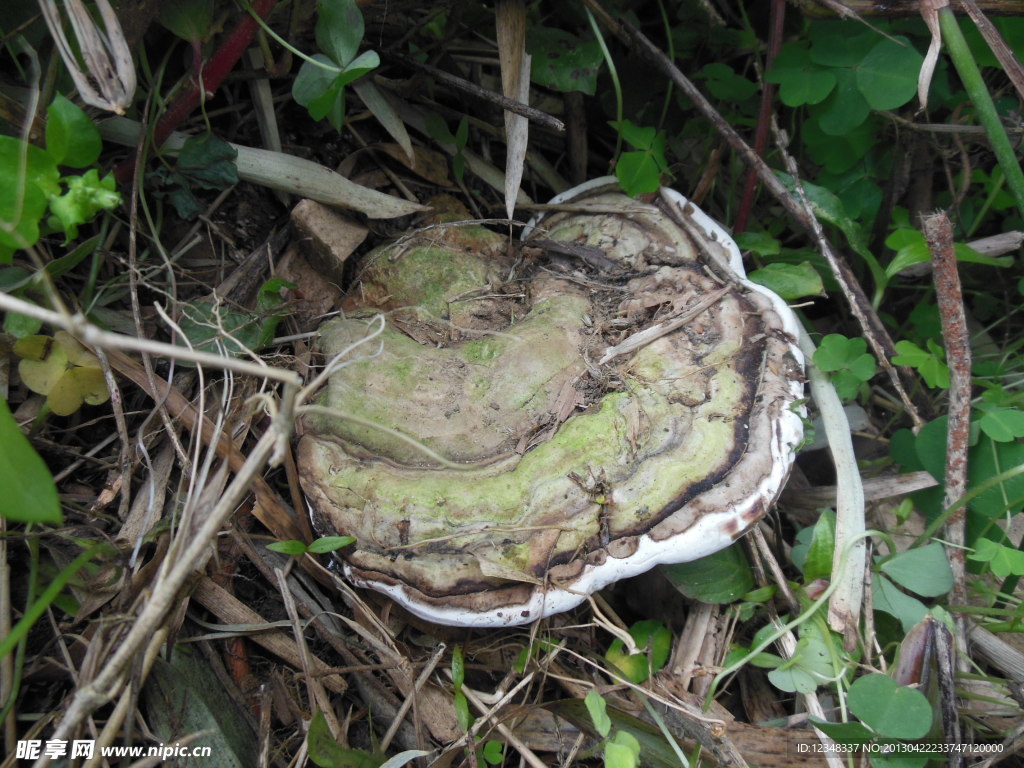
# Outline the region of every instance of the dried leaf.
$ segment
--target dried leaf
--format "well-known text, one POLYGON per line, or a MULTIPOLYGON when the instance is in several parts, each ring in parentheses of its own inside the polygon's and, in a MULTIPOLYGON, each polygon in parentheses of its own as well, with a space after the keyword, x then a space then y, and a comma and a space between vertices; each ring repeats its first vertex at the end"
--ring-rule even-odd
POLYGON ((919 74, 918 85, 919 110, 923 111, 927 108, 928 98, 928 93, 940 51, 942 42, 938 19, 938 8, 948 4, 948 0, 923 0, 920 4, 921 15, 931 35, 931 41, 919 74))
MULTIPOLYGON (((497 38, 504 96, 528 105, 530 76, 530 57, 525 51, 526 33, 526 10, 524 0, 500 0, 496 7, 497 38)), ((504 189, 507 217, 512 218, 522 177, 528 138, 528 119, 506 110, 505 117, 507 151, 504 189)))
POLYGON ((83 100, 90 105, 123 115, 132 101, 137 86, 133 60, 116 15, 107 0, 95 0, 105 30, 101 30, 81 0, 64 0, 63 6, 67 9, 69 20, 86 68, 83 72, 74 48, 65 35, 62 18, 54 0, 40 0, 40 8, 63 61, 83 100))
MULTIPOLYGON (((291 193, 337 207, 359 211, 374 219, 394 218, 427 210, 426 206, 391 196, 357 184, 328 168, 306 159, 276 152, 232 144, 238 153, 236 161, 239 176, 242 180, 291 193)), ((125 118, 113 118, 99 125, 101 134, 107 140, 133 147, 141 134, 138 123, 125 118)), ((180 149, 188 137, 175 132, 168 139, 163 148, 172 153, 180 149)))

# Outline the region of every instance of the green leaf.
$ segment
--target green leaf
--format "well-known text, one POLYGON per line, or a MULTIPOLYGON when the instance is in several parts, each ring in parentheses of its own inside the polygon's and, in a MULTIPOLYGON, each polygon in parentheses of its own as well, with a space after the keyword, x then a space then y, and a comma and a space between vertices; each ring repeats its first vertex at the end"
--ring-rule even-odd
POLYGON ((32 246, 38 241, 40 234, 39 226, 47 207, 48 199, 61 193, 57 165, 52 156, 40 148, 9 136, 0 136, 0 219, 4 224, 0 229, 0 263, 11 263, 13 251, 32 246))
POLYGON ((351 536, 330 536, 319 538, 310 543, 307 549, 310 553, 317 554, 324 554, 335 551, 353 543, 357 540, 351 536))
POLYGON ((342 130, 344 122, 345 108, 344 89, 338 83, 337 77, 325 91, 311 100, 308 105, 308 111, 315 120, 327 119, 329 124, 338 131, 342 130))
POLYGON ((615 174, 623 190, 632 197, 643 194, 657 191, 661 185, 661 168, 657 159, 652 151, 634 151, 621 153, 615 169, 615 174))
POLYGON ((675 588, 688 597, 705 603, 722 604, 733 602, 753 589, 755 582, 743 548, 738 543, 716 553, 693 561, 664 566, 661 569, 675 588))
POLYGON ((747 100, 756 94, 759 89, 757 84, 739 75, 728 65, 722 62, 711 62, 703 67, 696 77, 704 80, 708 89, 714 97, 721 100, 738 102, 747 100))
MULTIPOLYGON (((208 750, 212 758, 207 768, 246 768, 258 764, 259 745, 247 720, 244 703, 230 694, 223 686, 211 684, 209 663, 197 649, 178 643, 167 660, 162 656, 156 659, 141 691, 142 705, 147 712, 147 725, 155 737, 165 744, 175 743, 184 734, 192 734, 191 749, 208 750)), ((184 765, 191 761, 169 758, 163 765, 184 765)))
POLYGON ((84 403, 92 405, 101 404, 109 400, 109 393, 102 370, 96 367, 71 366, 60 378, 47 395, 47 402, 52 412, 63 417, 69 415, 80 409, 84 403))
POLYGON ((800 635, 795 653, 777 668, 768 673, 769 680, 779 689, 788 692, 810 693, 835 675, 827 639, 823 637, 821 629, 815 621, 807 621, 800 627, 800 635))
POLYGON ((366 751, 344 748, 335 740, 328 727, 322 711, 317 710, 310 722, 306 739, 309 758, 321 768, 378 768, 384 760, 383 755, 372 755, 366 751))
POLYGON ((154 193, 159 197, 167 197, 174 206, 179 217, 188 220, 193 219, 203 210, 203 206, 191 191, 196 187, 219 190, 224 189, 238 182, 237 169, 235 162, 237 151, 228 143, 210 134, 186 140, 172 171, 164 166, 151 175, 159 181, 160 186, 154 193))
POLYGON ((296 556, 305 554, 309 549, 303 542, 296 540, 277 541, 265 546, 267 549, 278 553, 296 556))
MULTIPOLYGON (((864 234, 859 224, 849 217, 839 197, 825 187, 802 180, 801 184, 816 216, 822 220, 839 228, 847 239, 851 246, 860 253, 864 246, 864 234)), ((778 176, 783 183, 792 193, 796 193, 795 180, 788 174, 777 172, 778 176)))
POLYGON ((901 37, 894 39, 883 39, 867 54, 857 69, 857 81, 858 87, 872 109, 881 110, 891 110, 902 106, 912 99, 916 93, 919 73, 924 59, 909 42, 906 38, 901 37))
POLYGON ((502 743, 495 740, 488 740, 485 744, 481 752, 484 759, 489 765, 500 765, 503 760, 504 753, 502 743))
MULTIPOLYGON (((878 145, 879 119, 872 114, 862 123, 844 135, 834 135, 825 133, 817 116, 811 117, 802 124, 802 139, 810 159, 823 166, 827 173, 840 174, 849 172, 862 162, 867 154, 878 145)), ((877 190, 879 185, 872 178, 865 181, 877 190)))
POLYGON ((456 690, 453 701, 458 725, 463 732, 468 732, 473 725, 474 719, 469 709, 468 699, 461 690, 456 690))
POLYGON ((554 28, 531 26, 527 35, 527 49, 531 56, 531 78, 535 84, 565 92, 578 91, 593 96, 596 90, 598 73, 603 57, 599 44, 595 41, 584 42, 568 32, 554 28))
POLYGON ((380 66, 380 60, 379 55, 374 51, 364 51, 344 67, 343 71, 336 81, 339 86, 347 85, 357 79, 380 66))
POLYGON ((816 107, 812 113, 816 116, 822 131, 830 136, 846 136, 864 122, 870 113, 870 107, 858 88, 856 76, 852 71, 842 69, 833 71, 836 78, 836 87, 826 100, 816 107))
POLYGON ((57 490, 50 471, 20 429, 5 400, 0 397, 0 488, 4 489, 0 497, 0 517, 17 522, 62 524, 63 520, 57 490))
MULTIPOLYGON (((214 304, 203 300, 183 304, 179 327, 193 349, 225 356, 244 356, 258 349, 263 327, 267 320, 259 315, 214 304)), ((178 338, 175 343, 185 345, 184 341, 178 338)), ((184 360, 181 365, 193 365, 184 360)))
POLYGON ((927 734, 932 724, 932 711, 927 699, 920 691, 900 685, 887 675, 871 674, 860 677, 850 686, 848 697, 849 710, 872 730, 885 737, 900 739, 917 739, 927 734))
POLYGON ((638 126, 627 119, 620 121, 609 121, 609 125, 619 132, 622 138, 633 147, 638 150, 648 150, 653 148, 655 139, 658 131, 654 127, 644 126, 638 126))
POLYGON ((882 611, 896 617, 900 622, 905 633, 909 632, 911 628, 923 619, 928 613, 927 607, 920 601, 903 593, 889 579, 877 573, 872 581, 872 599, 875 610, 882 611))
POLYGON ((809 296, 823 294, 824 288, 820 276, 809 262, 803 262, 799 264, 772 263, 763 268, 751 271, 747 276, 751 281, 768 288, 785 300, 793 300, 809 296))
POLYGON ((880 569, 896 583, 917 594, 928 597, 935 597, 946 594, 953 587, 953 579, 945 548, 942 544, 934 543, 899 553, 879 564, 880 569))
POLYGON ((781 251, 781 244, 779 240, 765 232, 754 232, 748 231, 734 235, 734 239, 736 243, 741 250, 746 251, 762 256, 771 256, 778 255, 781 251))
POLYGON ((97 169, 91 169, 84 174, 67 178, 68 191, 61 196, 50 198, 50 209, 58 223, 56 228, 65 232, 67 237, 66 242, 78 237, 78 225, 91 221, 99 212, 116 208, 121 201, 113 174, 109 174, 100 180, 97 169))
MULTIPOLYGON (((976 444, 968 450, 968 486, 973 489, 1003 471, 1024 464, 1024 444, 1016 441, 1006 442, 996 442, 982 432, 976 444)), ((916 455, 922 466, 940 482, 944 482, 946 442, 948 417, 943 416, 925 425, 913 441, 916 455)), ((969 505, 971 511, 988 519, 1001 518, 1009 509, 1018 509, 1024 496, 1024 476, 1017 476, 997 485, 974 498, 969 505)))
POLYGON ((102 141, 97 128, 84 111, 65 97, 58 94, 47 109, 46 140, 46 149, 56 164, 80 168, 95 164, 102 149, 102 141))
POLYGON ((348 65, 356 56, 364 34, 364 21, 356 0, 317 0, 318 18, 315 32, 317 44, 320 50, 340 66, 348 65))
POLYGON ((77 245, 69 252, 45 264, 45 272, 51 277, 55 278, 72 270, 86 258, 94 253, 102 239, 100 235, 96 235, 77 245))
POLYGON ((611 729, 611 721, 606 710, 606 703, 601 695, 596 690, 591 689, 587 694, 584 700, 585 705, 597 732, 603 737, 607 738, 611 729))
POLYGON ((1024 436, 1024 411, 1012 408, 997 408, 986 408, 978 422, 980 429, 993 440, 999 442, 1008 442, 1024 436))
MULTIPOLYGON (((875 284, 875 295, 873 301, 876 306, 880 301, 888 278, 872 252, 867 246, 864 232, 860 225, 849 217, 840 198, 826 188, 803 181, 801 185, 816 217, 837 227, 842 231, 852 249, 863 258, 870 271, 875 284)), ((796 194, 796 181, 786 173, 777 172, 777 176, 790 191, 796 194)))
POLYGON ((618 668, 634 683, 641 683, 648 679, 651 673, 660 670, 667 661, 671 650, 672 634, 661 622, 654 620, 643 620, 635 623, 630 629, 630 635, 641 653, 629 654, 625 653, 623 640, 617 638, 613 641, 605 655, 607 661, 618 668))
POLYGON ((429 136, 439 143, 455 145, 456 140, 444 120, 435 113, 431 112, 426 115, 426 130, 429 136))
MULTIPOLYGON (((885 244, 896 251, 896 255, 886 268, 886 273, 891 277, 919 263, 927 263, 931 261, 931 255, 924 237, 920 231, 911 229, 901 229, 895 231, 886 239, 885 244)), ((954 252, 958 262, 977 263, 995 267, 1007 267, 1013 264, 1013 257, 993 257, 982 254, 963 243, 954 243, 954 252)))
POLYGON ((859 722, 853 722, 839 723, 821 720, 810 716, 809 720, 812 724, 838 743, 846 745, 863 745, 872 741, 877 736, 874 732, 859 722))
POLYGON ((906 340, 896 342, 895 347, 898 354, 891 359, 893 363, 899 365, 906 365, 917 369, 929 387, 947 389, 950 384, 950 375, 948 367, 935 351, 942 350, 929 340, 929 350, 924 350, 914 343, 906 340))
POLYGON ((455 692, 453 702, 459 727, 464 732, 468 732, 473 723, 474 718, 470 712, 468 700, 462 690, 465 678, 465 666, 461 646, 456 644, 453 649, 451 668, 452 679, 455 692))
POLYGON ((783 47, 772 68, 764 77, 767 82, 779 84, 779 98, 786 106, 795 107, 807 104, 816 104, 824 100, 835 87, 836 79, 832 71, 821 68, 812 61, 808 50, 796 44, 788 44, 783 47))
POLYGON ((460 120, 455 133, 454 142, 457 149, 461 152, 465 147, 468 141, 469 133, 469 125, 468 120, 464 115, 460 120))
POLYGON ((456 644, 453 649, 451 669, 453 684, 456 690, 460 690, 464 683, 465 675, 465 669, 463 653, 460 645, 456 644))
POLYGON ((828 67, 853 67, 859 64, 876 43, 878 39, 877 33, 853 20, 848 21, 816 20, 811 25, 809 36, 811 40, 810 57, 814 63, 828 67))
POLYGON ((215 8, 213 0, 175 0, 175 2, 163 3, 160 7, 159 22, 174 34, 185 41, 195 45, 209 39, 214 33, 214 12, 215 8))
POLYGON ((967 557, 971 560, 988 563, 992 573, 1001 580, 1011 576, 1024 576, 1024 552, 990 540, 985 538, 980 538, 975 542, 974 549, 967 557))
POLYGON ((176 160, 176 171, 188 179, 191 184, 197 184, 205 189, 223 190, 239 182, 236 162, 237 150, 229 143, 211 133, 207 133, 200 136, 189 138, 182 147, 176 160))
POLYGON ((14 346, 14 353, 21 358, 19 365, 19 375, 27 387, 34 392, 45 395, 49 393, 70 366, 66 349, 52 337, 44 335, 36 335, 20 339, 14 346))
POLYGON ((624 730, 618 730, 613 739, 606 742, 604 748, 604 759, 606 768, 636 768, 639 764, 640 744, 632 734, 624 730))
POLYGON ((329 90, 339 72, 339 67, 321 52, 312 56, 313 62, 305 60, 294 80, 292 86, 292 97, 300 106, 308 107, 310 102, 329 90))
POLYGON ((831 577, 835 544, 835 513, 831 510, 824 510, 814 525, 806 559, 803 566, 803 570, 805 582, 810 582, 820 578, 826 579, 831 577))
POLYGON ((850 339, 840 334, 830 334, 823 338, 813 357, 814 364, 823 371, 831 374, 832 382, 842 400, 847 401, 856 397, 862 384, 868 381, 875 375, 877 368, 874 358, 866 352, 867 346, 866 340, 861 337, 850 339))

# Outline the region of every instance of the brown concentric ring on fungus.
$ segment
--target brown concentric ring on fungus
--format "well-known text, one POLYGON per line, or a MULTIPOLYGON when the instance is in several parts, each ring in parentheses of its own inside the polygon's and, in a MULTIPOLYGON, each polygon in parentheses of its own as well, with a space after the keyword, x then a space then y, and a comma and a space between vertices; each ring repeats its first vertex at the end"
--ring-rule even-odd
POLYGON ((374 357, 352 362, 332 376, 320 404, 359 417, 361 424, 321 415, 307 416, 299 450, 300 476, 317 530, 356 537, 341 563, 350 581, 385 592, 422 618, 442 623, 481 626, 520 624, 574 607, 598 588, 661 564, 697 559, 729 545, 765 513, 780 492, 801 437, 802 358, 795 342, 796 320, 780 298, 745 279, 738 249, 722 229, 672 190, 663 190, 657 205, 639 204, 600 179, 555 199, 573 206, 533 223, 525 237, 523 254, 509 253, 505 239, 478 227, 436 227, 374 254, 347 304, 349 315, 321 327, 321 349, 328 359, 365 334, 368 322, 359 311, 386 311, 389 319, 374 357), (394 434, 399 431, 464 469, 447 468, 394 434))

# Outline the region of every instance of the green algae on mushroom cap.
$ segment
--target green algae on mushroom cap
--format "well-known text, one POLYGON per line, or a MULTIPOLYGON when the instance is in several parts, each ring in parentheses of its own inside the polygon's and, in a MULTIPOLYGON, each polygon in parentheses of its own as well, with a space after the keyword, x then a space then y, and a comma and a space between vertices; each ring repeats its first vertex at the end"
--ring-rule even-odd
POLYGON ((347 302, 348 315, 321 327, 320 351, 329 359, 366 333, 367 314, 383 308, 390 317, 376 356, 351 362, 333 375, 319 403, 360 423, 317 413, 306 417, 297 462, 317 531, 355 536, 357 542, 344 553, 343 569, 352 582, 385 592, 425 619, 452 624, 485 626, 523 623, 573 607, 597 588, 660 564, 696 559, 726 546, 764 514, 780 491, 801 436, 801 417, 792 407, 802 395, 802 360, 795 346, 796 320, 779 298, 745 280, 734 244, 720 228, 668 189, 657 206, 640 203, 597 183, 571 194, 572 210, 547 215, 524 239, 524 253, 510 253, 505 238, 476 226, 437 228, 373 255, 347 302), (553 242, 600 249, 617 267, 599 271, 529 246, 553 242), (394 435, 397 430, 462 468, 448 468, 394 435))

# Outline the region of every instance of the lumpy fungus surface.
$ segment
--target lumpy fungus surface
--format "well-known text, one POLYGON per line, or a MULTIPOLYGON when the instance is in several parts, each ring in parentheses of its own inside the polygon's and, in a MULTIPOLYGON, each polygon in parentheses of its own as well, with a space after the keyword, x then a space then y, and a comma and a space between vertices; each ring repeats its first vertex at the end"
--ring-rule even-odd
POLYGON ((387 317, 381 334, 344 357, 318 400, 322 408, 304 418, 298 456, 301 480, 318 532, 356 537, 340 560, 349 581, 385 592, 420 617, 446 624, 488 626, 519 624, 571 608, 600 587, 660 564, 693 560, 725 547, 763 516, 781 490, 801 436, 802 359, 795 341, 797 323, 783 300, 745 279, 738 251, 725 232, 678 194, 664 189, 655 203, 638 203, 598 180, 555 199, 563 205, 530 224, 519 244, 473 223, 428 226, 368 255, 345 303, 345 315, 320 327, 320 350, 329 361, 366 336, 376 314, 387 317))

